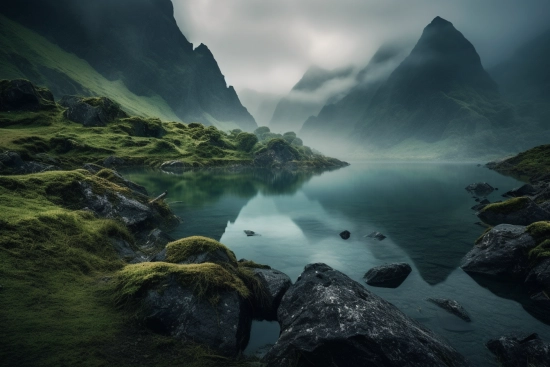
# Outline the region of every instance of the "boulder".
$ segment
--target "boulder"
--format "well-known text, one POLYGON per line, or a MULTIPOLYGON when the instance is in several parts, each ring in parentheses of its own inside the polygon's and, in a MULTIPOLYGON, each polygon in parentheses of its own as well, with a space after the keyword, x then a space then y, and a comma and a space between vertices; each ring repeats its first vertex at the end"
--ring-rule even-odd
POLYGON ((490 341, 486 343, 487 348, 494 354, 502 367, 545 367, 550 365, 550 345, 542 341, 536 333, 526 336, 504 336, 490 341))
POLYGON ((345 230, 339 234, 341 238, 345 240, 349 239, 351 234, 348 230, 345 230))
POLYGON ((520 280, 524 279, 528 270, 528 252, 536 246, 536 242, 526 230, 525 226, 502 224, 496 226, 486 233, 476 245, 464 257, 461 264, 461 268, 469 274, 480 275, 501 279, 520 280))
POLYGON ((536 194, 538 190, 530 184, 525 184, 519 188, 515 188, 509 191, 508 191, 501 196, 505 197, 515 197, 530 196, 536 194))
POLYGON ((373 238, 378 240, 381 241, 386 238, 386 236, 379 232, 376 232, 376 231, 364 236, 366 237, 373 238))
POLYGON ((474 194, 477 196, 481 196, 483 197, 488 195, 494 191, 494 188, 489 184, 485 182, 478 182, 480 183, 475 183, 468 185, 465 189, 472 194, 474 194))
POLYGON ((244 230, 244 233, 248 236, 254 236, 258 235, 258 234, 251 230, 244 230))
POLYGON ((266 292, 262 300, 262 304, 258 304, 254 305, 254 318, 261 320, 276 321, 277 319, 277 311, 282 298, 292 284, 292 282, 289 276, 275 269, 268 269, 252 268, 251 270, 256 278, 259 280, 263 288, 266 292))
POLYGON ((280 168, 289 162, 298 159, 299 157, 294 148, 291 147, 289 143, 282 139, 272 139, 268 144, 266 149, 256 154, 254 158, 254 165, 258 167, 267 168, 280 168))
POLYGON ((391 264, 383 265, 369 269, 364 276, 366 283, 372 286, 391 288, 396 288, 405 280, 412 270, 409 264, 405 263, 395 263, 391 264))
POLYGON ((57 166, 51 165, 36 162, 32 161, 24 161, 18 153, 10 151, 0 153, 0 174, 22 174, 37 173, 41 172, 55 170, 59 168, 57 166))
POLYGON ((0 111, 35 111, 55 108, 54 98, 51 92, 48 89, 35 87, 30 81, 22 79, 16 79, 14 80, 0 80, 0 111))
POLYGON ((550 220, 550 213, 543 209, 528 197, 517 198, 511 199, 501 203, 494 203, 486 206, 476 214, 483 222, 494 226, 500 224, 527 225, 539 221, 550 220))
POLYGON ((545 258, 532 268, 527 275, 525 279, 525 283, 531 290, 538 291, 550 291, 550 258, 545 258))
POLYGON ((79 123, 86 127, 100 127, 104 126, 118 118, 124 118, 129 116, 123 111, 122 111, 119 105, 110 99, 105 97, 85 98, 77 96, 64 96, 59 102, 60 105, 68 109, 63 113, 66 118, 74 122, 79 123))
POLYGON ((467 312, 457 301, 448 299, 434 298, 429 298, 428 301, 433 303, 452 314, 458 317, 467 322, 470 322, 471 320, 467 312))
POLYGON ((281 329, 280 338, 262 360, 269 367, 306 366, 326 367, 331 366, 387 366, 421 366, 425 367, 446 366, 469 366, 467 360, 435 334, 408 317, 391 304, 368 290, 342 273, 324 264, 310 264, 284 295, 277 314, 281 329))
POLYGON ((142 302, 143 317, 146 326, 157 333, 166 334, 176 338, 192 341, 210 348, 225 356, 235 356, 243 351, 249 341, 251 323, 247 303, 234 291, 219 292, 218 301, 214 304, 204 298, 196 296, 190 288, 182 286, 173 278, 166 283, 148 290, 142 302))

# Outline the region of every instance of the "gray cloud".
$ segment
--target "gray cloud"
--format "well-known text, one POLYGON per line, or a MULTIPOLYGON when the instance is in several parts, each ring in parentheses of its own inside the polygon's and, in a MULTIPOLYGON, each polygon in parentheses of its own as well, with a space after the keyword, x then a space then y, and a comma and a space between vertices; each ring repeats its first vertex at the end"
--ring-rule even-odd
POLYGON ((519 44, 541 32, 550 24, 550 1, 546 0, 271 0, 173 0, 176 18, 181 29, 188 39, 196 45, 204 42, 214 54, 228 82, 238 90, 249 88, 263 92, 287 93, 302 76, 308 67, 313 64, 329 69, 353 64, 359 67, 365 65, 380 45, 389 40, 398 40, 412 45, 420 36, 424 27, 437 15, 450 21, 474 44, 486 68, 494 65, 512 52, 519 44))

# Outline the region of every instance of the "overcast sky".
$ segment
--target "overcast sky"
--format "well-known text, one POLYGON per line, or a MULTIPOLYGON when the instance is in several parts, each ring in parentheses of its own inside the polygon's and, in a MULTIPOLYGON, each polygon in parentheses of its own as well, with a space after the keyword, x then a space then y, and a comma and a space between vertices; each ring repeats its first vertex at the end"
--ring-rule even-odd
POLYGON ((172 0, 175 7, 175 17, 183 33, 195 47, 202 43, 206 44, 213 53, 229 85, 233 85, 238 92, 248 87, 257 91, 286 94, 299 79, 310 65, 315 64, 325 68, 332 68, 350 65, 365 65, 381 43, 387 40, 400 40, 414 44, 427 24, 438 15, 449 21, 473 43, 486 67, 490 67, 508 55, 521 43, 550 27, 550 0, 172 0))

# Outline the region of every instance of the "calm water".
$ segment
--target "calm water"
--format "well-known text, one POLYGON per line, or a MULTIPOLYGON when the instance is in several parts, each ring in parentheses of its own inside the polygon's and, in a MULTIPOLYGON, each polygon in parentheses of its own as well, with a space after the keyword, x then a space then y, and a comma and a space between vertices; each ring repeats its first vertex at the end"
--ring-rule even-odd
MULTIPOLYGON (((155 172, 126 172, 124 176, 145 186, 153 196, 168 189, 168 202, 184 223, 171 234, 177 238, 198 234, 215 238, 232 249, 239 258, 244 258, 267 264, 287 274, 295 281, 307 263, 323 262, 341 271, 392 303, 407 314, 445 338, 476 365, 496 365, 492 356, 484 347, 485 341, 514 331, 537 332, 543 339, 550 340, 550 328, 533 317, 522 306, 526 296, 516 287, 483 281, 477 282, 459 268, 460 261, 484 229, 474 223, 479 221, 470 208, 477 203, 464 189, 469 183, 485 181, 500 189, 487 197, 492 201, 500 200, 500 194, 522 183, 473 164, 440 163, 356 163, 346 168, 320 174, 276 174, 258 171, 238 174, 197 172, 174 175, 155 172), (398 289, 369 287, 361 278, 370 267, 392 262, 408 262, 414 270, 398 289), (473 320, 467 323, 427 302, 428 297, 455 299, 465 307, 473 320), (381 242, 364 236, 374 231, 382 232, 388 237, 381 242), (345 242, 337 234, 346 229, 351 232, 351 238, 345 242), (245 237, 244 229, 254 230, 262 236, 245 237)), ((254 323, 248 352, 253 352, 261 346, 275 341, 279 331, 277 323, 254 323)))

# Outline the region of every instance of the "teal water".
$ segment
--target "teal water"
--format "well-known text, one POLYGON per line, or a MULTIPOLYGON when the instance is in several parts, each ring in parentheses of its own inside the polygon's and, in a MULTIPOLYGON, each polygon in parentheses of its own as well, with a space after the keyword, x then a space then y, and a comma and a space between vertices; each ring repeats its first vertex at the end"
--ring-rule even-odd
MULTIPOLYGON (((537 332, 543 339, 550 340, 550 328, 529 314, 522 305, 527 301, 521 287, 473 279, 459 268, 460 261, 483 231, 471 207, 477 203, 464 188, 470 183, 485 181, 500 189, 487 197, 491 202, 499 200, 502 193, 523 183, 474 164, 442 163, 386 163, 355 163, 345 168, 319 174, 294 174, 256 171, 242 173, 192 172, 177 175, 150 171, 125 172, 126 177, 145 186, 152 196, 168 190, 167 201, 184 222, 170 234, 176 238, 199 235, 215 238, 232 249, 238 258, 244 258, 267 264, 289 275, 295 281, 307 263, 323 262, 341 271, 392 303, 408 315, 442 336, 476 365, 497 365, 484 345, 488 340, 513 332, 537 332), (395 289, 377 288, 366 285, 362 278, 370 267, 393 262, 408 262, 414 270, 401 286, 395 289), (467 323, 427 302, 428 297, 456 299, 469 313, 473 322, 467 323), (364 236, 374 231, 382 232, 388 237, 381 242, 364 236), (337 234, 346 229, 351 232, 351 238, 345 242, 337 234), (256 231, 261 236, 245 237, 244 229, 256 231)), ((264 344, 275 342, 279 332, 277 323, 254 323, 248 351, 252 353, 264 344)))

